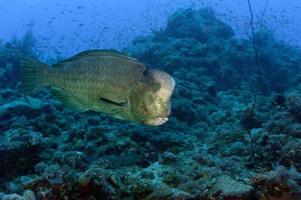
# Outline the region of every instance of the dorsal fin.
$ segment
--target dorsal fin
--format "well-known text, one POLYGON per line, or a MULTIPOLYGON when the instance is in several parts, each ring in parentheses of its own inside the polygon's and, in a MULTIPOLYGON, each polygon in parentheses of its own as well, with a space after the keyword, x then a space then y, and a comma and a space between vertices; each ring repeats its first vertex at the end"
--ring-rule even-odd
POLYGON ((68 59, 64 60, 61 61, 57 63, 52 65, 52 67, 57 68, 62 67, 64 63, 65 64, 69 62, 75 61, 82 58, 94 56, 110 56, 122 58, 130 61, 137 62, 139 61, 137 59, 128 56, 115 50, 89 50, 80 53, 68 59))

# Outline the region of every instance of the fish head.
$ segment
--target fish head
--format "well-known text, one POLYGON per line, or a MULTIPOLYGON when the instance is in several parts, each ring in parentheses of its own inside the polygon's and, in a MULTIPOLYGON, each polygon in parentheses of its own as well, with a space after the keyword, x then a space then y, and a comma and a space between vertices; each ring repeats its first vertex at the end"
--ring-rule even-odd
POLYGON ((142 88, 140 88, 139 92, 135 94, 134 100, 130 98, 131 106, 131 113, 135 121, 146 125, 157 126, 161 125, 168 121, 171 111, 171 97, 173 93, 175 87, 175 83, 174 79, 170 75, 165 72, 158 70, 148 70, 148 76, 151 80, 142 88))

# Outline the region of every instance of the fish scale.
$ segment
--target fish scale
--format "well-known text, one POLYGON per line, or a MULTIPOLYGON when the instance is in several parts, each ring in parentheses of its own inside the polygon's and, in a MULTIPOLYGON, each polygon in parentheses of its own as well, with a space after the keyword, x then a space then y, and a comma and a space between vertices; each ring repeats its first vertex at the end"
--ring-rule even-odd
POLYGON ((43 86, 50 86, 50 90, 65 106, 81 111, 93 110, 101 112, 114 117, 150 125, 160 125, 166 122, 169 114, 170 98, 174 89, 175 83, 172 77, 163 71, 148 69, 141 63, 135 59, 120 53, 116 52, 101 50, 83 52, 71 58, 55 64, 50 68, 42 64, 32 60, 26 60, 22 66, 24 72, 23 77, 27 91, 35 90, 43 86), (39 79, 34 78, 39 75, 39 79))

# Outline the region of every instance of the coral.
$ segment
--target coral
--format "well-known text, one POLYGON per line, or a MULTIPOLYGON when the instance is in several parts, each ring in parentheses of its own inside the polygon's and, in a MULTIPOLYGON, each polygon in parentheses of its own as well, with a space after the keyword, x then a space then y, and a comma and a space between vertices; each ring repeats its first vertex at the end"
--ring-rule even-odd
POLYGON ((161 155, 159 159, 159 162, 162 164, 174 164, 177 160, 176 156, 172 153, 170 152, 165 152, 162 154, 161 155))
POLYGON ((21 39, 15 38, 14 37, 11 41, 1 45, 1 42, 0 45, 0 88, 14 88, 14 89, 18 87, 19 75, 19 61, 21 57, 26 56, 35 58, 37 57, 36 42, 37 42, 32 31, 30 29, 21 39))
POLYGON ((25 97, 19 93, 18 75, 19 57, 21 53, 35 58, 37 52, 34 48, 35 39, 30 32, 23 39, 0 45, 0 158, 0 192, 0 199, 77 199, 228 199, 261 200, 298 198, 300 191, 301 153, 301 130, 300 69, 301 63, 299 50, 277 41, 271 32, 263 31, 255 34, 259 55, 258 59, 262 72, 261 93, 253 107, 255 73, 256 71, 250 39, 236 37, 231 27, 217 17, 212 9, 184 9, 176 12, 169 18, 166 28, 147 36, 139 36, 124 50, 148 65, 162 69, 172 74, 177 83, 172 102, 172 112, 169 122, 159 127, 146 127, 112 118, 93 112, 77 113, 66 108, 52 97, 47 88, 25 97))
POLYGON ((218 193, 225 199, 236 199, 240 198, 241 199, 245 199, 249 196, 250 196, 253 189, 253 187, 251 186, 235 180, 232 178, 228 176, 222 176, 218 178, 217 177, 216 183, 213 187, 213 191, 216 195, 218 193))
POLYGON ((26 190, 22 196, 17 194, 13 194, 5 195, 4 193, 2 197, 0 193, 0 199, 3 200, 36 200, 35 194, 31 191, 30 190, 26 190))
POLYGON ((33 170, 35 164, 40 161, 39 153, 41 152, 44 146, 44 139, 41 133, 35 132, 31 132, 23 129, 11 129, 2 133, 0 137, 0 154, 1 158, 0 169, 0 180, 3 181, 7 178, 29 173, 33 170))
POLYGON ((289 95, 287 98, 287 106, 289 110, 289 111, 294 117, 297 121, 301 122, 301 100, 300 96, 296 95, 289 95))
POLYGON ((284 200, 292 200, 299 199, 301 196, 301 186, 300 182, 301 176, 294 168, 292 168, 288 170, 286 168, 282 167, 278 167, 278 168, 264 176, 262 175, 258 177, 253 177, 252 182, 253 185, 260 191, 258 199, 262 200, 266 200, 270 199, 275 200, 279 199, 284 200))
POLYGON ((31 191, 30 190, 26 190, 23 195, 24 200, 36 200, 35 194, 31 191))
POLYGON ((217 20, 217 19, 213 10, 209 8, 205 8, 197 12, 191 9, 186 9, 180 10, 171 16, 168 21, 166 29, 166 36, 172 36, 176 38, 194 38, 202 43, 210 42, 208 40, 215 40, 220 38, 223 39, 228 39, 234 36, 234 32, 231 28, 221 21, 217 20))

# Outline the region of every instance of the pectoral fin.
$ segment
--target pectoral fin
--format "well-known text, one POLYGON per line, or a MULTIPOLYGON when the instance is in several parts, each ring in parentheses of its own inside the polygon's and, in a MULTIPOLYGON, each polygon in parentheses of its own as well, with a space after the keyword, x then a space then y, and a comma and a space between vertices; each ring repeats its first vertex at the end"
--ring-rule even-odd
POLYGON ((53 87, 50 87, 50 90, 53 96, 54 96, 59 100, 60 100, 63 105, 69 108, 79 112, 83 112, 89 110, 87 106, 85 106, 85 105, 81 100, 76 97, 72 95, 67 93, 67 92, 60 88, 51 86, 53 87))
POLYGON ((102 103, 107 104, 113 106, 126 107, 128 106, 128 102, 126 100, 121 102, 117 102, 104 98, 99 98, 99 101, 102 103))

